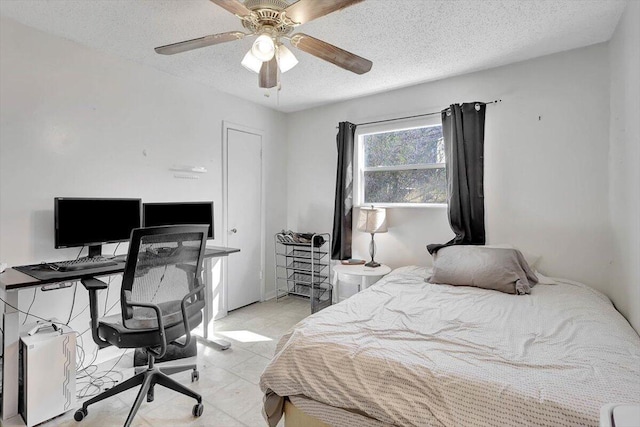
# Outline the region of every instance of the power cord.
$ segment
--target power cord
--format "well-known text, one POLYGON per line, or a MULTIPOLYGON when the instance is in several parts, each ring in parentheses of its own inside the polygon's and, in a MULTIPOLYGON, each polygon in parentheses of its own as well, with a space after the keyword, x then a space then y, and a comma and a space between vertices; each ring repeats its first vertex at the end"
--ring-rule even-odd
POLYGON ((113 255, 115 258, 116 254, 116 253, 119 247, 122 242, 118 242, 114 250, 113 255))
MULTIPOLYGON (((113 366, 108 371, 98 371, 98 367, 94 364, 98 356, 98 349, 96 349, 92 359, 85 367, 84 365, 86 354, 84 351, 84 344, 83 335, 92 329, 88 328, 78 334, 81 343, 77 345, 81 353, 80 362, 77 368, 77 372, 81 376, 77 376, 77 380, 81 380, 77 384, 83 385, 77 392, 77 398, 81 399, 94 396, 105 390, 114 386, 123 379, 121 372, 113 372, 118 363, 122 360, 127 351, 125 349, 113 366), (114 374, 119 378, 113 378, 114 374), (84 379, 89 379, 86 381, 81 381, 84 379)), ((105 308, 104 315, 107 315, 120 303, 117 301, 107 309, 108 301, 108 286, 105 302, 105 308)), ((109 276, 108 285, 112 282, 114 276, 109 276)), ((79 312, 74 318, 80 314, 79 312)), ((86 306, 83 311, 88 307, 86 306)))
POLYGON ((154 302, 159 289, 163 284, 164 279, 168 269, 168 265, 165 265, 163 270, 162 275, 159 280, 158 284, 154 293, 151 299, 149 300, 152 302, 154 302))
MULTIPOLYGON (((96 348, 95 354, 89 364, 85 366, 86 354, 84 350, 84 344, 83 335, 90 331, 90 327, 81 332, 75 332, 80 342, 76 344, 78 361, 76 363, 76 375, 79 380, 89 378, 89 381, 79 383, 84 385, 77 394, 78 399, 89 397, 99 394, 102 389, 107 389, 112 387, 122 380, 122 374, 113 371, 117 365, 122 359, 128 350, 124 350, 116 362, 111 368, 100 375, 96 375, 98 367, 94 364, 98 356, 98 348, 96 348), (89 392, 92 388, 96 390, 93 394, 89 392), (115 379, 112 375, 117 375, 120 377, 115 379)), ((88 304, 78 313, 74 317, 73 314, 77 291, 77 281, 74 285, 74 291, 72 303, 69 316, 67 323, 58 322, 52 321, 31 313, 29 313, 35 299, 35 289, 34 292, 34 297, 27 312, 21 310, 0 297, 0 299, 4 304, 20 313, 25 314, 25 324, 27 317, 31 317, 41 320, 61 325, 67 326, 88 308, 88 304)), ((105 310, 105 316, 118 304, 118 300, 107 310, 105 310)), ((111 275, 109 281, 109 285, 113 278, 111 275)), ((107 305, 107 301, 105 301, 105 308, 107 305)), ((4 336, 4 331, 0 329, 4 336)))
MULTIPOLYGON (((90 373, 85 370, 85 376, 78 378, 81 380, 85 378, 91 378, 87 381, 80 381, 79 385, 85 384, 77 393, 77 398, 81 399, 94 396, 100 393, 101 390, 111 388, 122 380, 122 374, 114 372, 113 371, 120 362, 126 353, 125 349, 111 368, 98 376, 95 370, 90 373), (119 379, 114 379, 111 375, 117 375, 119 379), (95 392, 91 393, 89 391, 95 388, 95 392)), ((89 366, 95 366, 94 364, 89 366)))
POLYGON ((70 319, 69 323, 73 321, 77 318, 89 308, 89 304, 86 304, 82 310, 80 311, 74 316, 70 319))
POLYGON ((72 300, 72 303, 69 316, 66 325, 68 326, 71 320, 75 304, 76 298, 77 286, 77 282, 74 282, 74 288, 72 300))
POLYGON ((46 319, 42 317, 23 311, 9 303, 7 301, 0 297, 0 302, 1 300, 4 304, 20 313, 22 313, 28 316, 33 317, 46 322, 54 323, 60 325, 69 326, 66 324, 61 322, 57 322, 53 321, 50 319, 46 319))
POLYGON ((24 319, 22 323, 22 325, 25 325, 31 309, 35 301, 36 297, 37 289, 39 288, 34 288, 33 293, 33 297, 31 302, 27 310, 27 314, 24 319))
POLYGON ((105 307, 104 311, 106 315, 109 295, 110 286, 112 281, 113 276, 109 276, 108 282, 107 285, 105 301, 105 307))

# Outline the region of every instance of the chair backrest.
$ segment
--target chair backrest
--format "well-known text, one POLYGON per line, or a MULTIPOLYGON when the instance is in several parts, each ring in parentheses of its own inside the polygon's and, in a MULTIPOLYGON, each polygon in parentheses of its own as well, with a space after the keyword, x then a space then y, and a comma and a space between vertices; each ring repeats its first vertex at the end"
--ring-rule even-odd
MULTIPOLYGON (((208 225, 178 225, 133 229, 131 236, 129 250, 121 288, 121 301, 123 321, 124 326, 131 329, 145 329, 158 327, 156 312, 150 308, 131 306, 131 302, 156 304, 161 309, 164 326, 170 326, 183 321, 182 310, 182 302, 188 294, 200 286, 202 260, 205 249, 208 225)), ((204 307, 204 291, 202 290, 186 300, 187 316, 191 316, 204 307)))

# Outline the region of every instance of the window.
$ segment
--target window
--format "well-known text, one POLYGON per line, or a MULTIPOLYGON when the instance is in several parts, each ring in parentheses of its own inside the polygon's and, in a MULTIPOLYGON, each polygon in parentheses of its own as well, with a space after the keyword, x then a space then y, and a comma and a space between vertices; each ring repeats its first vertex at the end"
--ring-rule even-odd
POLYGON ((446 203, 446 178, 444 145, 441 123, 411 128, 387 130, 372 132, 368 130, 358 135, 356 188, 357 188, 357 203, 363 205, 371 204, 380 205, 418 205, 446 203))

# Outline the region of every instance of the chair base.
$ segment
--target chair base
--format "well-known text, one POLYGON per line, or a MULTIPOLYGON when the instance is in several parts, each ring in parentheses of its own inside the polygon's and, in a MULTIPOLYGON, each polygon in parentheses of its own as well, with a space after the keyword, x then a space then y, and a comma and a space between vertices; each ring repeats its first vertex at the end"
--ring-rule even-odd
POLYGON ((194 407, 192 413, 194 416, 198 417, 202 414, 203 408, 201 395, 191 390, 168 376, 168 375, 188 370, 193 370, 192 377, 192 381, 198 378, 197 365, 187 365, 164 367, 153 367, 152 362, 150 366, 142 369, 136 367, 136 375, 119 384, 84 402, 81 409, 78 409, 74 415, 75 421, 80 421, 86 417, 88 413, 88 406, 128 390, 134 387, 142 385, 139 391, 125 423, 123 427, 129 427, 142 403, 145 398, 150 402, 153 401, 154 387, 157 384, 196 399, 197 403, 194 407))

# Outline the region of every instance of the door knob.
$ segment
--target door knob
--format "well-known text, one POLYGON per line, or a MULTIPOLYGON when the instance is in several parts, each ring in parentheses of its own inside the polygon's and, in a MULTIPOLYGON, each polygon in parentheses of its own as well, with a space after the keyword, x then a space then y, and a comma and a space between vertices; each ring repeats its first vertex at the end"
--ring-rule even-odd
POLYGON ((237 229, 235 228, 234 228, 229 231, 233 234, 237 233, 237 229))

